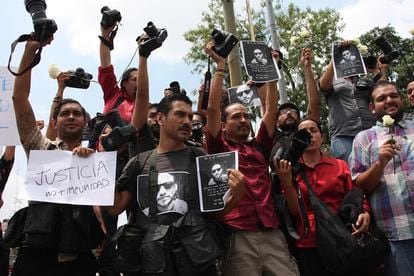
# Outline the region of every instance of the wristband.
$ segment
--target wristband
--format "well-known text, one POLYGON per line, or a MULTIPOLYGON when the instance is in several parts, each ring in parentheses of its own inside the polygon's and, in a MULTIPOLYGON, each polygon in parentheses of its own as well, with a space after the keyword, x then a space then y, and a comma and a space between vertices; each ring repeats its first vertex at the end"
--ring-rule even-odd
POLYGON ((216 69, 214 76, 220 76, 224 77, 224 70, 222 71, 217 71, 216 69))

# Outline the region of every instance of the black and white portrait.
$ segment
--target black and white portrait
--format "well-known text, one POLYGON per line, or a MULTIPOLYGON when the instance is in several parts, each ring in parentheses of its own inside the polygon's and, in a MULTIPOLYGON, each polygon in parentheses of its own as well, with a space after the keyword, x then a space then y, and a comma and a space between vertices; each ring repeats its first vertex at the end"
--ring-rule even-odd
POLYGON ((156 198, 152 199, 149 198, 148 181, 148 174, 138 176, 138 185, 137 194, 138 202, 141 208, 147 216, 149 213, 149 204, 150 200, 156 201, 156 205, 157 215, 174 212, 180 214, 185 214, 188 210, 188 205, 184 198, 184 189, 188 181, 188 172, 163 172, 158 174, 158 182, 156 198))
POLYGON ((228 173, 228 169, 238 169, 238 159, 237 152, 225 152, 227 153, 222 153, 197 157, 197 171, 200 202, 200 209, 205 212, 219 210, 223 209, 225 205, 225 198, 229 189, 228 182, 229 177, 228 173))
POLYGON ((271 50, 265 42, 249 41, 241 41, 240 45, 242 53, 242 59, 248 76, 255 82, 265 82, 280 79, 280 73, 275 61, 272 57, 271 50))
POLYGON ((334 71, 336 79, 348 77, 357 75, 366 74, 366 69, 362 57, 359 52, 358 47, 352 44, 346 47, 340 45, 334 44, 333 47, 333 51, 334 71))
POLYGON ((254 106, 259 107, 261 106, 261 102, 256 90, 256 86, 249 87, 248 85, 244 84, 239 86, 229 88, 228 91, 230 101, 231 105, 233 103, 240 103, 244 105, 246 107, 254 106))

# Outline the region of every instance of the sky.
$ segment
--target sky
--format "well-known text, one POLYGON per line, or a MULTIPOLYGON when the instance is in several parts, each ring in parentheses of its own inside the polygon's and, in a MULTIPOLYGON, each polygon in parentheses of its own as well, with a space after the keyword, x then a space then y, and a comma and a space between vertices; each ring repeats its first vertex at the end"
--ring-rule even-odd
MULTIPOLYGON (((207 10, 209 0, 86 0, 73 0, 69 1, 55 0, 47 0, 47 17, 55 20, 58 26, 53 43, 43 50, 41 63, 32 70, 32 90, 30 98, 37 118, 47 120, 51 103, 57 89, 57 82, 48 75, 49 64, 56 64, 63 71, 81 67, 93 75, 96 81, 99 62, 99 44, 98 35, 100 31, 101 7, 105 5, 120 11, 122 15, 121 25, 115 40, 115 48, 111 53, 117 76, 127 67, 136 48, 135 38, 141 34, 148 21, 153 21, 156 26, 167 29, 168 37, 161 48, 152 53, 148 62, 150 85, 150 102, 156 102, 161 99, 163 90, 173 80, 179 81, 182 87, 189 91, 198 87, 204 76, 191 74, 192 67, 186 64, 183 59, 191 45, 183 39, 183 33, 197 26, 200 22, 202 12, 207 10)), ((369 0, 317 1, 292 1, 302 9, 308 6, 314 10, 328 7, 337 10, 341 15, 346 25, 341 37, 352 39, 377 26, 384 27, 389 24, 395 27, 401 37, 411 37, 408 30, 414 27, 414 19, 412 15, 414 8, 414 0, 369 0)), ((2 28, 0 38, 0 66, 7 66, 10 50, 10 45, 19 35, 31 32, 33 28, 30 15, 26 12, 23 0, 7 1, 0 20, 2 28)), ((18 146, 15 165, 4 194, 5 204, 0 211, 0 220, 8 217, 25 204, 17 199, 16 195, 21 187, 26 169, 26 157, 18 146)), ((66 88, 64 96, 78 99, 84 105, 89 113, 93 115, 103 110, 102 92, 98 83, 91 83, 88 90, 66 88)), ((246 16, 244 10, 245 0, 234 0, 235 12, 246 16)), ((12 64, 17 67, 24 44, 20 44, 13 56, 12 64)), ((260 9, 260 0, 251 0, 251 6, 255 9, 260 9)), ((131 66, 137 67, 137 57, 132 60, 131 66)), ((286 7, 291 1, 282 1, 282 6, 286 7)))

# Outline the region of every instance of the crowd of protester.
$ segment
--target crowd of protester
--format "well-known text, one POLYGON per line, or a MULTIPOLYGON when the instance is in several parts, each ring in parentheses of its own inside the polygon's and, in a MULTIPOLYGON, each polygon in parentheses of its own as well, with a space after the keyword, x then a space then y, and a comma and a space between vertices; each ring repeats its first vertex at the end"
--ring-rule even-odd
MULTIPOLYGON (((103 116, 111 112, 118 113, 124 124, 135 129, 131 139, 117 148, 117 179, 113 206, 85 206, 39 202, 30 202, 19 229, 22 235, 16 260, 13 265, 12 275, 143 275, 336 275, 326 269, 319 254, 315 234, 317 226, 304 179, 297 169, 306 175, 315 194, 336 213, 346 193, 357 186, 365 192, 364 204, 351 230, 353 236, 364 235, 373 220, 389 239, 391 249, 381 266, 361 275, 414 275, 414 266, 410 260, 414 255, 414 201, 413 154, 414 124, 409 113, 404 113, 402 95, 396 86, 387 79, 388 64, 377 64, 372 73, 382 75, 369 90, 358 90, 355 78, 334 79, 332 61, 320 79, 316 81, 312 70, 313 54, 310 48, 302 49, 301 60, 306 86, 307 110, 300 110, 294 102, 278 104, 277 80, 264 83, 247 82, 246 86, 256 86, 262 105, 262 115, 256 134, 252 138, 252 120, 247 107, 241 103, 229 103, 224 83, 226 60, 215 52, 213 41, 205 45, 205 52, 212 59, 215 70, 211 82, 207 108, 202 110, 203 86, 199 89, 199 100, 195 112, 191 100, 183 92, 168 88, 164 91, 165 97, 158 103, 150 103, 148 63, 152 58, 142 47, 148 37, 144 33, 137 41, 140 48, 137 67, 125 70, 118 85, 108 43, 116 25, 101 29, 99 80, 104 99, 103 116), (223 210, 207 214, 200 212, 197 179, 196 156, 237 151, 239 168, 227 168, 229 193, 223 210), (146 212, 137 203, 137 176, 148 174, 149 182, 154 169, 166 179, 161 185, 164 193, 175 200, 164 204, 171 210, 175 207, 179 214, 153 217, 155 206, 150 203, 146 212), (143 233, 138 243, 131 242, 130 251, 125 251, 117 240, 126 233, 117 231, 118 215, 127 210, 128 223, 143 233), (325 97, 329 110, 329 122, 332 157, 321 153, 324 137, 321 125, 321 97, 325 97), (300 130, 309 132, 310 143, 295 161, 280 153, 286 152, 295 136, 300 130), (278 214, 280 195, 286 200, 287 209, 294 221, 299 238, 292 239, 285 220, 278 214), (187 179, 183 200, 175 198, 178 189, 168 172, 185 172, 187 179), (383 115, 389 115, 395 120, 393 138, 389 140, 389 129, 382 121, 383 115), (298 200, 303 200, 309 225, 305 236, 298 200), (125 266, 125 257, 136 260, 135 270, 125 266), (76 225, 83 225, 88 231, 84 232, 76 225)), ((95 152, 106 151, 104 141, 115 127, 91 118, 80 102, 64 97, 65 81, 70 77, 64 72, 57 77, 58 89, 52 103, 48 127, 45 136, 41 131, 41 123, 37 122, 29 98, 31 83, 31 69, 15 78, 13 100, 20 140, 28 158, 31 150, 66 150, 86 159, 95 152), (87 148, 80 143, 87 124, 96 137, 87 148)), ((51 36, 47 41, 27 40, 19 68, 20 72, 30 64, 39 48, 54 42, 51 36)), ((2 204, 1 195, 13 164, 14 147, 7 147, 0 161, 0 208, 2 204)), ((7 275, 9 248, 0 240, 0 275, 7 275)), ((414 80, 407 85, 408 102, 414 107, 414 80)), ((277 63, 280 52, 271 50, 272 57, 277 63)), ((343 48, 349 45, 350 41, 342 41, 343 48)))

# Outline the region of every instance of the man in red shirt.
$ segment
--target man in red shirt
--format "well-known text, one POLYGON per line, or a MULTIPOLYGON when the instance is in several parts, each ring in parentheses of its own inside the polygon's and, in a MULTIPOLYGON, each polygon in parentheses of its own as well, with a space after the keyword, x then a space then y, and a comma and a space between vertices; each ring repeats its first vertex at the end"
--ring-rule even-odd
MULTIPOLYGON (((239 103, 231 104, 225 108, 222 115, 220 108, 221 93, 223 85, 223 80, 225 61, 212 50, 213 45, 211 41, 206 47, 206 51, 218 65, 212 83, 207 112, 207 150, 209 154, 230 151, 238 151, 239 169, 245 176, 245 193, 243 197, 231 211, 223 217, 223 221, 233 229, 232 244, 229 250, 227 263, 224 269, 224 274, 241 276, 246 275, 299 275, 296 261, 290 256, 285 238, 282 232, 278 229, 279 221, 275 213, 274 202, 271 192, 271 183, 268 171, 267 154, 271 151, 276 122, 277 106, 277 94, 276 81, 270 82, 259 89, 266 89, 266 109, 256 138, 250 141, 251 123, 246 107, 239 103)), ((273 50, 272 55, 278 59, 278 53, 273 50)))
MULTIPOLYGON (((130 123, 134 107, 135 98, 137 86, 137 68, 128 68, 123 74, 121 79, 120 88, 118 85, 113 66, 111 63, 111 56, 110 52, 111 50, 101 39, 100 46, 100 65, 98 75, 98 80, 102 88, 104 95, 104 108, 103 112, 105 113, 112 109, 118 109, 121 117, 124 121, 130 123)), ((101 36, 108 41, 110 41, 110 35, 115 27, 115 25, 105 29, 101 25, 101 36)))

